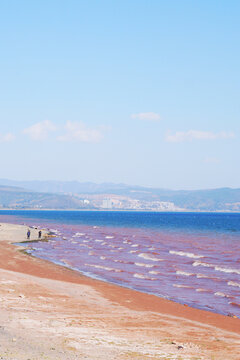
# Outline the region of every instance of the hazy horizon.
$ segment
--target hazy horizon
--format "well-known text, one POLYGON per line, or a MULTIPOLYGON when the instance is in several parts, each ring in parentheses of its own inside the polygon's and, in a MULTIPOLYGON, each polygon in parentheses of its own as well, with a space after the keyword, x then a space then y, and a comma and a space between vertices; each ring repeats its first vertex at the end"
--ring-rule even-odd
POLYGON ((0 187, 5 185, 1 185, 1 182, 19 182, 19 183, 23 182, 25 183, 38 182, 55 183, 53 182, 66 183, 74 183, 76 182, 80 184, 84 184, 105 185, 109 185, 120 186, 120 185, 128 187, 136 187, 154 189, 159 189, 169 191, 193 191, 210 190, 227 189, 231 189, 235 190, 240 188, 240 187, 232 187, 228 186, 212 188, 174 188, 162 187, 152 186, 137 184, 131 184, 119 182, 120 183, 114 182, 105 181, 103 182, 83 181, 75 180, 76 179, 70 180, 63 180, 49 179, 45 180, 35 179, 12 179, 0 178, 0 187))

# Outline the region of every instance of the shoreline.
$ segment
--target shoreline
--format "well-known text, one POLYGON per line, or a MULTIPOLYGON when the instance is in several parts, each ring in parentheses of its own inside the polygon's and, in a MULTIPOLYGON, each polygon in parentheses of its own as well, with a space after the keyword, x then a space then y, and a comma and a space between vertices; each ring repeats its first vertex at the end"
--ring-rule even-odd
POLYGON ((0 208, 0 212, 3 211, 57 211, 88 212, 129 212, 133 213, 134 212, 139 213, 143 212, 158 213, 193 213, 200 214, 198 213, 215 214, 240 214, 240 211, 220 210, 192 210, 190 209, 172 210, 165 211, 167 210, 157 210, 145 209, 147 210, 141 209, 113 209, 115 208, 109 209, 100 208, 98 209, 74 209, 68 208, 64 209, 54 208, 40 208, 42 209, 36 208, 26 208, 22 209, 12 208, 0 208))
MULTIPOLYGON (((102 282, 113 286, 118 288, 119 287, 125 289, 145 295, 152 296, 171 303, 175 303, 192 309, 195 310, 203 311, 208 313, 212 313, 216 315, 224 316, 225 317, 236 318, 240 319, 239 317, 233 314, 228 315, 211 310, 207 310, 203 308, 197 307, 198 306, 195 307, 183 302, 173 300, 166 297, 142 290, 136 289, 132 287, 125 284, 116 283, 113 281, 106 280, 97 275, 84 273, 84 272, 73 268, 69 266, 69 267, 63 263, 52 261, 39 257, 35 256, 30 253, 27 252, 27 248, 22 247, 18 250, 20 251, 27 256, 30 256, 54 265, 55 266, 59 266, 60 268, 64 268, 71 271, 76 274, 77 274, 82 277, 87 277, 85 278, 90 279, 97 282, 102 282)), ((19 244, 30 243, 37 243, 42 241, 44 240, 34 240, 30 241, 24 241, 20 243, 19 244)), ((11 245, 17 246, 19 245, 14 243, 11 245)))
MULTIPOLYGON (((57 264, 24 254, 18 250, 23 248, 12 244, 24 239, 27 226, 6 224, 1 223, 0 230, 0 282, 11 287, 10 295, 15 294, 20 283, 21 290, 26 292, 10 299, 8 289, 6 294, 2 296, 1 307, 6 299, 6 307, 4 311, 6 318, 20 302, 24 303, 23 310, 17 308, 17 314, 27 318, 31 322, 38 321, 39 326, 36 330, 33 325, 31 340, 35 345, 35 349, 39 349, 36 343, 39 333, 49 345, 49 334, 55 333, 61 322, 61 335, 56 335, 54 349, 46 349, 51 360, 51 352, 55 352, 52 358, 67 359, 86 358, 107 359, 130 359, 134 357, 138 359, 160 359, 160 353, 170 359, 174 359, 181 355, 186 359, 212 359, 240 359, 240 352, 236 349, 240 341, 240 319, 234 318, 187 306, 159 297, 88 277, 80 273, 57 264), (46 308, 54 308, 55 320, 59 323, 46 326, 46 308), (28 288, 30 282, 33 289, 37 290, 38 296, 28 288), (96 349, 90 350, 90 344, 95 342, 96 349), (115 339, 108 343, 106 339, 106 335, 115 339), (68 321, 70 315, 72 323, 70 332, 68 321), (98 336, 98 341, 92 339, 92 336, 98 336), (14 278, 19 280, 14 286, 14 278), (13 302, 14 306, 9 308, 13 302), (44 324, 42 329, 40 323, 44 324)), ((12 321, 6 321, 5 325, 9 333, 14 333, 10 325, 12 321)), ((22 321, 21 325, 25 330, 30 322, 22 321)), ((18 336, 24 335, 20 328, 18 336)), ((26 348, 20 350, 26 354, 26 348)), ((18 328, 16 323, 13 328, 18 328)), ((12 359, 4 355, 6 359, 12 359)))

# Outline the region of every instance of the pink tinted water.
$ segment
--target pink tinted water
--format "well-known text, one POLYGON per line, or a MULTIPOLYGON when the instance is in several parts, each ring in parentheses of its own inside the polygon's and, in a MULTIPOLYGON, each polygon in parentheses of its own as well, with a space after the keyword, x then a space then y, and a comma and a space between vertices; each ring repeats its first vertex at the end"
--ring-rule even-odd
MULTIPOLYGON (((170 299, 196 307, 228 315, 235 315, 240 317, 240 266, 239 241, 232 241, 229 247, 229 238, 222 236, 221 241, 215 236, 208 233, 199 235, 181 232, 155 231, 150 229, 132 228, 103 227, 84 225, 66 225, 57 223, 50 225, 55 236, 48 242, 29 243, 29 251, 34 255, 71 268, 93 277, 170 299)), ((44 226, 35 220, 35 225, 44 226)))
POLYGON ((92 276, 136 289, 168 298, 189 305, 222 313, 240 316, 240 262, 238 242, 234 243, 230 249, 223 240, 220 244, 218 239, 213 237, 209 238, 208 245, 202 245, 201 237, 180 233, 179 234, 139 229, 63 225, 56 225, 54 231, 57 236, 46 243, 39 243, 31 245, 33 254, 54 261, 92 276))

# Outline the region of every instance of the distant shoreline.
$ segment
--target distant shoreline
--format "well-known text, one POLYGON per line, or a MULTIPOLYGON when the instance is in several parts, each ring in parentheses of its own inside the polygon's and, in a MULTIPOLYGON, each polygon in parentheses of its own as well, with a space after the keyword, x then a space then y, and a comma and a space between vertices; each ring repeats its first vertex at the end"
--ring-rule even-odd
POLYGON ((84 210, 93 211, 105 210, 120 211, 126 211, 189 212, 240 212, 240 188, 222 188, 195 190, 176 190, 157 188, 136 186, 132 186, 124 184, 102 184, 71 182, 43 181, 29 182, 16 182, 0 179, 3 185, 0 185, 0 207, 3 209, 47 209, 59 210, 57 209, 84 211, 84 210))
POLYGON ((240 211, 215 210, 212 211, 208 210, 191 210, 171 211, 151 210, 140 210, 132 209, 134 210, 128 209, 70 209, 72 208, 67 209, 63 209, 55 208, 57 209, 47 208, 40 209, 32 208, 17 209, 15 208, 0 208, 0 211, 62 211, 83 212, 129 212, 134 213, 132 212, 141 213, 145 213, 149 212, 154 213, 194 213, 214 213, 218 214, 219 213, 236 214, 240 214, 240 211))

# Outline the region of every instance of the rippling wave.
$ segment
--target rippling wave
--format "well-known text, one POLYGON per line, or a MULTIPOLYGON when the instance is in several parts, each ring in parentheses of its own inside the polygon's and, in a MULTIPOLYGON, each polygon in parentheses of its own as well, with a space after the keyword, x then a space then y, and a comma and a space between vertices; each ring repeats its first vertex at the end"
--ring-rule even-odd
POLYGON ((93 277, 118 284, 166 298, 196 307, 225 314, 240 316, 240 215, 220 214, 161 214, 147 213, 131 214, 102 213, 99 219, 99 212, 89 214, 82 212, 78 213, 62 212, 59 221, 59 212, 27 212, 28 216, 23 217, 22 213, 17 217, 9 216, 1 221, 21 223, 25 222, 30 226, 46 228, 51 232, 52 236, 48 242, 30 243, 27 251, 33 255, 68 267, 93 277), (234 232, 227 230, 235 228, 234 232), (115 224, 110 222, 114 218, 115 224))

